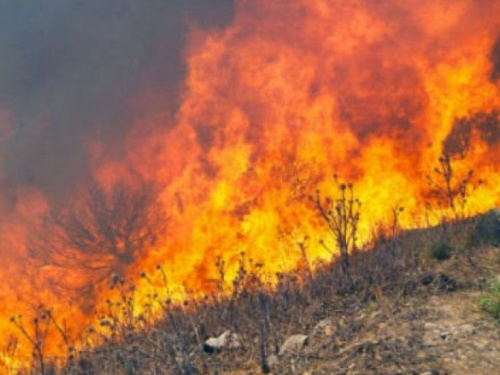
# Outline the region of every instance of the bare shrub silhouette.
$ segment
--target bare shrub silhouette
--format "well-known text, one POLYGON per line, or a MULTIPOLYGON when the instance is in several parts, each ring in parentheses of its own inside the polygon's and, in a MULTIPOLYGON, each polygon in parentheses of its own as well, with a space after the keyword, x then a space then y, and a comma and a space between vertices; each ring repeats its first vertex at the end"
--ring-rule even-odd
POLYGON ((316 196, 310 198, 314 203, 317 210, 323 219, 335 240, 340 256, 343 275, 350 281, 350 274, 349 253, 354 249, 356 245, 358 225, 360 217, 361 202, 355 197, 352 184, 347 184, 340 182, 337 176, 333 176, 336 184, 338 192, 336 197, 329 197, 331 196, 322 197, 319 189, 316 193, 316 196))
POLYGON ((40 231, 34 234, 30 247, 30 255, 41 264, 79 273, 80 278, 87 281, 83 288, 90 289, 95 284, 108 279, 111 274, 123 274, 135 261, 138 257, 154 247, 165 232, 167 220, 166 214, 158 203, 157 188, 143 180, 137 180, 134 185, 123 182, 116 183, 109 191, 95 185, 82 192, 78 197, 74 205, 51 211, 47 216, 40 231))
POLYGON ((432 206, 436 206, 443 209, 449 209, 455 220, 463 219, 466 215, 466 207, 468 199, 473 190, 483 183, 481 180, 474 181, 474 173, 472 169, 468 170, 465 175, 461 176, 457 175, 453 158, 444 152, 438 160, 438 166, 434 168, 434 175, 428 174, 426 177, 429 188, 429 197, 432 201, 432 206))

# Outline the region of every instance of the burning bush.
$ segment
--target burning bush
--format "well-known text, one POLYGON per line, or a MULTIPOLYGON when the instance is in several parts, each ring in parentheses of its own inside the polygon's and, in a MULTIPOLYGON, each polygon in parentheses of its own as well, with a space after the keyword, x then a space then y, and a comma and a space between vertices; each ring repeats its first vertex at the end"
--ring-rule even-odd
MULTIPOLYGON (((124 274, 132 267, 139 256, 144 256, 156 246, 158 239, 165 233, 167 218, 158 201, 157 191, 154 186, 142 180, 133 185, 122 182, 115 185, 108 191, 96 185, 84 191, 72 205, 56 210, 52 210, 45 220, 42 229, 33 237, 31 254, 40 264, 63 270, 70 269, 78 275, 77 284, 83 292, 91 292, 95 285, 109 278, 111 274, 124 274)), ((62 278, 57 282, 61 288, 74 286, 68 278, 62 278)))

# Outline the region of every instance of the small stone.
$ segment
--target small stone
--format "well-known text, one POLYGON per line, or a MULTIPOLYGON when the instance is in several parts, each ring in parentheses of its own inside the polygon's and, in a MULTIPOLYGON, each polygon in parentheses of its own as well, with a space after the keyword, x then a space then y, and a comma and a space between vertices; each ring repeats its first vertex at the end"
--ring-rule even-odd
POLYGON ((322 320, 314 327, 313 332, 314 335, 320 335, 322 334, 329 337, 333 335, 335 331, 332 320, 328 318, 322 320))
POLYGON ((204 343, 203 348, 204 351, 211 354, 218 353, 224 348, 231 349, 235 349, 241 347, 241 341, 239 337, 236 333, 232 333, 228 330, 224 332, 224 333, 217 337, 208 338, 204 343))
POLYGON ((291 336, 282 344, 282 345, 279 351, 279 355, 280 357, 286 354, 295 353, 299 352, 301 350, 307 345, 308 341, 308 336, 306 335, 300 334, 296 334, 291 336))

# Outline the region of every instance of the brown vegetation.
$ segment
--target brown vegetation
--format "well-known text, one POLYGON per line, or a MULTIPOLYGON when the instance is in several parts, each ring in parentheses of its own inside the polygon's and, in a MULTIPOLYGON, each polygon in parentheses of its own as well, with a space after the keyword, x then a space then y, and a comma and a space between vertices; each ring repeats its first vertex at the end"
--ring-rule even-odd
MULTIPOLYGON (((88 329, 77 346, 72 343, 50 309, 42 308, 31 323, 24 321, 21 316, 12 318, 12 322, 34 349, 31 369, 5 369, 20 374, 231 374, 277 373, 281 374, 422 373, 450 373, 452 366, 442 361, 450 351, 427 337, 439 331, 444 343, 451 334, 465 342, 454 342, 454 351, 469 340, 461 318, 447 327, 452 331, 443 333, 439 321, 438 300, 454 301, 451 293, 477 295, 488 288, 488 276, 500 273, 500 254, 485 235, 495 237, 499 218, 491 213, 494 230, 483 230, 485 216, 451 222, 444 220, 442 224, 432 228, 404 231, 399 228, 398 217, 403 208, 395 207, 392 228, 380 229, 373 241, 362 248, 356 247, 356 233, 361 207, 351 186, 339 182, 337 196, 321 197, 320 193, 311 199, 341 252, 329 262, 299 268, 294 272, 278 275, 277 285, 270 285, 261 274, 263 267, 241 253, 237 278, 227 281, 225 263, 220 258, 214 266, 219 273, 218 288, 201 299, 188 297, 181 303, 161 299, 159 288, 168 289, 166 273, 160 265, 153 274, 140 273, 145 280, 164 280, 161 286, 151 281, 153 288, 139 315, 135 310, 135 287, 116 274, 111 275, 111 286, 117 290, 117 296, 97 312, 99 325, 88 329), (50 358, 44 352, 49 330, 61 336, 67 348, 66 358, 50 358)), ((87 214, 67 217, 53 223, 63 232, 62 238, 82 252, 93 250, 93 243, 85 243, 87 228, 108 240, 107 246, 116 247, 113 241, 120 237, 125 244, 130 243, 129 221, 138 225, 140 237, 132 236, 139 244, 153 240, 142 229, 138 216, 149 207, 148 195, 136 195, 134 200, 124 193, 111 196, 119 200, 108 200, 101 194, 94 195, 87 214)), ((482 299, 483 312, 476 312, 476 321, 486 322, 493 330, 485 340, 499 336, 495 320, 484 314, 494 309, 494 318, 498 318, 495 302, 497 297, 492 289, 482 299)), ((443 193, 458 219, 454 190, 450 188, 451 173, 445 172, 443 193)), ((489 357, 478 373, 498 364, 496 359, 489 357)), ((466 354, 461 360, 468 361, 474 350, 464 346, 466 354)), ((464 309, 482 306, 472 299, 464 309)), ((298 245, 307 261, 304 241, 298 245)), ((444 171, 451 165, 440 159, 444 171)), ((112 255, 121 256, 118 248, 112 255)))

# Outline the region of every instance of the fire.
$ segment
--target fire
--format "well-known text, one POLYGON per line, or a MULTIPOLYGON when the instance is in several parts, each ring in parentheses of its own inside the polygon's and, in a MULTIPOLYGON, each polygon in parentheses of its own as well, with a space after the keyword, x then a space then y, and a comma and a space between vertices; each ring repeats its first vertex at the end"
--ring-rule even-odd
MULTIPOLYGON (((426 203, 430 195, 426 174, 432 174, 443 152, 451 155, 456 179, 462 179, 472 169, 474 181, 483 181, 470 195, 465 210, 466 215, 482 212, 498 204, 500 161, 500 18, 500 1, 447 0, 387 1, 296 0, 292 1, 239 0, 233 22, 225 29, 202 30, 193 24, 185 52, 187 71, 180 105, 173 121, 160 110, 152 110, 149 118, 139 116, 126 144, 127 154, 120 160, 112 160, 97 140, 88 147, 94 178, 108 192, 121 181, 133 185, 137 174, 159 187, 157 205, 168 214, 168 227, 150 247, 137 252, 132 262, 118 268, 122 274, 138 283, 138 304, 147 297, 148 283, 139 277, 140 270, 150 274, 159 264, 167 275, 170 293, 180 298, 188 293, 200 295, 214 288, 210 280, 218 277, 215 263, 219 257, 228 264, 228 279, 234 278, 241 251, 256 264, 264 264, 264 277, 272 281, 276 273, 293 270, 304 258, 297 244, 309 237, 305 251, 309 263, 331 258, 332 254, 320 242, 330 236, 308 199, 317 189, 326 194, 332 190, 334 173, 352 183, 361 203, 360 242, 368 240, 376 223, 389 224, 394 207, 405 206, 400 223, 407 228, 435 223, 439 215, 451 215, 445 209, 429 219, 426 203), (140 132, 143 128, 153 129, 148 137, 140 132)), ((92 283, 92 274, 83 274, 76 263, 70 271, 52 265, 36 274, 43 278, 34 281, 23 279, 19 270, 1 269, 1 280, 12 272, 21 286, 0 291, 8 302, 3 310, 1 328, 7 325, 8 316, 29 306, 29 296, 18 295, 20 290, 33 291, 36 284, 45 303, 62 307, 56 313, 65 318, 63 301, 53 291, 52 283, 67 287, 65 294, 77 293, 72 281, 58 274, 67 271, 77 275, 76 283, 92 283)), ((50 209, 42 201, 20 207, 15 221, 1 225, 4 233, 9 231, 20 258, 26 257, 26 222, 35 223, 50 209)), ((78 332, 93 319, 89 311, 81 311, 73 322, 78 332)), ((113 292, 95 289, 92 300, 98 306, 113 292)), ((137 103, 143 103, 147 93, 137 93, 137 103)), ((91 253, 81 259, 82 264, 93 260, 91 253)))
MULTIPOLYGON (((500 5, 496 1, 481 7, 467 0, 455 3, 428 1, 408 4, 334 1, 250 2, 241 1, 233 24, 224 31, 193 30, 187 54, 188 73, 183 102, 178 112, 175 127, 163 134, 161 158, 151 156, 149 143, 131 144, 131 149, 140 151, 127 162, 136 166, 135 157, 155 162, 141 166, 145 174, 169 183, 163 193, 173 219, 172 233, 182 233, 166 240, 164 247, 142 264, 145 269, 158 262, 169 266, 176 284, 189 289, 201 290, 216 256, 221 255, 231 264, 240 250, 272 271, 289 270, 297 264, 300 253, 289 245, 306 235, 313 237, 307 255, 313 260, 329 256, 316 240, 327 236, 314 214, 304 201, 316 188, 327 192, 332 184, 331 175, 334 171, 355 184, 356 192, 364 204, 362 221, 363 235, 366 240, 374 223, 387 222, 393 205, 405 205, 407 214, 402 219, 407 227, 421 224, 427 187, 425 175, 433 170, 452 129, 476 115, 494 113, 498 106, 499 88, 491 73, 497 68, 490 55, 499 36, 499 24, 491 12, 500 5), (282 239, 283 232, 292 237, 287 242, 282 239)), ((497 202, 495 164, 497 144, 486 137, 470 134, 473 140, 463 155, 455 155, 457 176, 463 175, 473 168, 476 177, 485 181, 472 195, 467 208, 469 214, 487 209, 497 202)), ((97 168, 100 179, 109 178, 106 170, 97 168)), ((492 131, 498 130, 498 117, 492 123, 492 131)))

